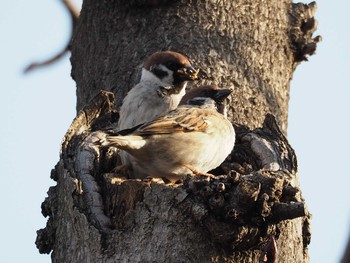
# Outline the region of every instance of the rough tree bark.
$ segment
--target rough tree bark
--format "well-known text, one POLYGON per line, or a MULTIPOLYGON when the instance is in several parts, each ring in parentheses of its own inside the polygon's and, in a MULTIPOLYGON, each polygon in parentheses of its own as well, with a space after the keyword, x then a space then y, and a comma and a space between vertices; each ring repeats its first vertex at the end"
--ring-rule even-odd
POLYGON ((297 64, 315 51, 319 37, 311 38, 317 24, 314 18, 315 4, 293 4, 290 0, 254 1, 182 0, 178 1, 156 0, 107 1, 85 0, 71 46, 72 75, 77 84, 77 115, 63 141, 60 161, 52 172, 52 178, 57 181, 57 186, 51 187, 42 208, 44 216, 49 216, 46 228, 39 230, 36 243, 41 253, 52 253, 52 262, 308 262, 307 246, 310 241, 309 221, 310 217, 301 195, 298 182, 296 156, 286 139, 290 80, 297 64), (118 118, 118 108, 127 92, 138 80, 143 59, 155 51, 167 49, 178 51, 185 54, 197 65, 206 70, 211 79, 204 82, 235 88, 230 100, 229 115, 236 128, 237 143, 233 152, 222 166, 212 173, 221 175, 210 181, 190 179, 177 186, 165 185, 156 180, 148 181, 128 180, 110 172, 116 159, 114 150, 102 151, 94 146, 91 132, 112 125, 118 118))

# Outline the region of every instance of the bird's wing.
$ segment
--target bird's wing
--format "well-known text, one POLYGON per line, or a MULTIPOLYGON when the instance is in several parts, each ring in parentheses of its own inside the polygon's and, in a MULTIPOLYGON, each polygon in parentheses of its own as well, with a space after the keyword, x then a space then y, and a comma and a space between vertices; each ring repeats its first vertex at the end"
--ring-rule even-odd
POLYGON ((135 131, 132 133, 135 135, 148 135, 167 134, 179 132, 204 131, 208 127, 209 123, 207 119, 208 114, 207 110, 196 108, 179 108, 163 116, 158 118, 141 126, 135 131))

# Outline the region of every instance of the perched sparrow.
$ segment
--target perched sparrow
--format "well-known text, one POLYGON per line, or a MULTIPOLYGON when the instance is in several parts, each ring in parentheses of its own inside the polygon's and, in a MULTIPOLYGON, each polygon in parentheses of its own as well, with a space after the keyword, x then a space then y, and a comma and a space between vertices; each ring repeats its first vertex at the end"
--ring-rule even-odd
POLYGON ((224 99, 232 92, 228 89, 216 89, 215 86, 202 88, 202 93, 195 89, 196 97, 187 96, 189 105, 183 105, 163 116, 159 117, 154 120, 127 130, 121 131, 117 134, 112 132, 106 136, 102 142, 102 146, 114 146, 123 150, 133 156, 133 174, 135 178, 156 177, 162 177, 172 181, 176 181, 186 174, 196 174, 205 175, 210 170, 215 168, 221 164, 232 150, 234 146, 235 138, 235 133, 232 125, 226 118, 226 117, 218 112, 216 107, 217 103, 221 104, 224 99))
POLYGON ((164 114, 171 110, 175 109, 178 105, 181 99, 185 94, 185 89, 188 81, 191 81, 207 77, 202 70, 193 68, 187 58, 181 54, 171 51, 163 51, 152 54, 144 63, 140 82, 132 88, 124 99, 119 113, 120 117, 118 124, 118 130, 130 128, 154 119, 159 116, 164 114))
MULTIPOLYGON (((171 51, 163 51, 152 54, 144 63, 140 82, 132 88, 124 99, 119 114, 118 130, 124 130, 152 120, 176 108, 184 95, 187 82, 207 77, 202 70, 193 68, 187 58, 181 54, 171 51)), ((130 171, 133 167, 133 157, 125 152, 121 152, 120 156, 123 165, 130 171)))

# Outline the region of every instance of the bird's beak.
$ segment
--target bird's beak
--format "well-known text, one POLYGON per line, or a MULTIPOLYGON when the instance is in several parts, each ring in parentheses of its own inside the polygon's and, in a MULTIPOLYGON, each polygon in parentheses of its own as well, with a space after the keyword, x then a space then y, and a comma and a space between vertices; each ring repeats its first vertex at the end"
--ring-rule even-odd
POLYGON ((214 100, 218 102, 221 102, 231 94, 233 90, 228 88, 224 88, 222 89, 218 89, 213 97, 214 100))
POLYGON ((177 72, 178 76, 183 80, 190 80, 188 81, 194 80, 205 79, 209 77, 207 75, 202 69, 198 68, 197 69, 191 66, 187 66, 180 68, 177 72))

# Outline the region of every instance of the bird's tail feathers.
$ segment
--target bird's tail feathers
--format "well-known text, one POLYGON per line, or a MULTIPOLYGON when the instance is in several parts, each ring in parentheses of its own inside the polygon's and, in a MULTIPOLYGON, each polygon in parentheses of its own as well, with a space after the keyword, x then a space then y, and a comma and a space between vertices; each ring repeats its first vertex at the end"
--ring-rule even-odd
POLYGON ((138 149, 142 147, 145 143, 144 139, 140 136, 128 135, 130 136, 120 136, 106 135, 106 137, 101 141, 101 145, 106 147, 108 146, 109 147, 113 146, 122 149, 138 149))

